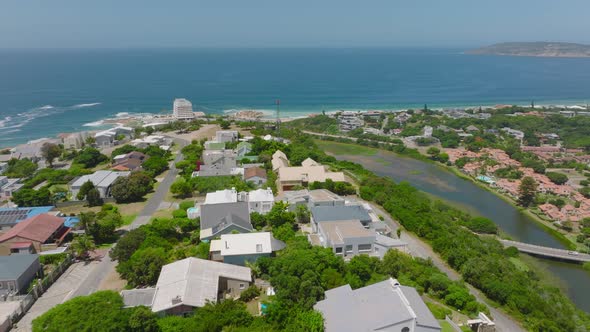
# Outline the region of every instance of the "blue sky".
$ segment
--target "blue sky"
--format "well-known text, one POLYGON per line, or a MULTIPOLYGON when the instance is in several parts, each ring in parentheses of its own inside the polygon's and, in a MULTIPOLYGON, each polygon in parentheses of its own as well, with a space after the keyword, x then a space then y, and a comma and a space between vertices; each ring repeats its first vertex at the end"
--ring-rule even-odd
POLYGON ((158 0, 1 0, 0 5, 0 48, 77 48, 182 47, 323 47, 476 46, 505 41, 562 41, 590 43, 590 21, 586 14, 590 11, 590 0, 490 0, 486 1, 466 0, 305 0, 286 1, 282 0, 158 0))

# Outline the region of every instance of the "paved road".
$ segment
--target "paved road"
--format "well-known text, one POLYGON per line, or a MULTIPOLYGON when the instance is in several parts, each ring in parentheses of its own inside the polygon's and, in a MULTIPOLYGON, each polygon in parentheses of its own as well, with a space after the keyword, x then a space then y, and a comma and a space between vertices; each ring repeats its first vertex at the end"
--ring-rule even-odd
MULTIPOLYGON (((444 273, 452 280, 461 280, 461 275, 447 265, 445 261, 436 253, 432 249, 429 245, 411 233, 402 231, 400 239, 408 243, 408 248, 412 256, 426 259, 430 258, 435 266, 439 268, 444 273)), ((469 284, 465 283, 471 294, 475 296, 477 300, 487 306, 496 325, 496 331, 501 332, 514 332, 525 331, 515 320, 502 311, 487 305, 485 301, 485 295, 469 284)), ((384 221, 391 227, 393 234, 397 229, 401 227, 398 222, 392 219, 388 213, 375 204, 369 203, 377 213, 384 217, 384 221)))
MULTIPOLYGON (((178 162, 182 160, 183 155, 179 152, 165 177, 160 183, 153 194, 137 217, 130 226, 129 229, 135 229, 142 225, 149 223, 151 215, 155 213, 167 194, 171 185, 174 181, 178 173, 174 165, 178 162)), ((65 300, 75 297, 88 295, 97 291, 101 283, 116 266, 116 261, 111 260, 106 254, 98 265, 92 270, 86 278, 65 300)), ((176 138, 175 142, 181 147, 185 146, 189 142, 176 138)))
POLYGON ((590 255, 573 251, 541 246, 529 244, 521 242, 499 239, 502 244, 507 247, 512 246, 516 247, 519 251, 525 253, 533 255, 551 258, 555 258, 575 262, 590 262, 590 255))
POLYGON ((72 287, 78 286, 88 275, 99 262, 80 262, 72 264, 49 288, 33 305, 21 320, 17 324, 13 331, 19 332, 32 331, 32 321, 36 318, 55 306, 62 303, 66 299, 67 299, 72 291, 72 287))

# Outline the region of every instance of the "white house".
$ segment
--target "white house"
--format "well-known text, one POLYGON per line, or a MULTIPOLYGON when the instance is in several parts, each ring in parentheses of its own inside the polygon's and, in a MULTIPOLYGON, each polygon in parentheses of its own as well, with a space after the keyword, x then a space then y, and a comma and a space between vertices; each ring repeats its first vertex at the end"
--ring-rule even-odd
POLYGON ((255 233, 229 234, 222 234, 219 240, 212 240, 210 247, 210 259, 216 261, 220 261, 225 263, 244 266, 247 261, 254 262, 260 257, 268 257, 278 250, 285 248, 285 243, 274 238, 270 232, 259 232, 255 233))
POLYGON ((111 196, 110 190, 112 185, 118 177, 126 177, 131 173, 127 171, 119 172, 102 170, 96 172, 92 174, 82 176, 74 180, 70 185, 70 190, 73 197, 76 197, 79 191, 83 184, 89 181, 93 183, 96 189, 98 189, 101 198, 106 198, 111 196))
POLYGON ((247 193, 247 197, 248 205, 250 213, 257 212, 261 214, 265 214, 269 212, 272 208, 274 204, 274 196, 272 190, 269 188, 265 189, 258 189, 247 193))
POLYGON ((217 131, 216 133, 216 137, 215 141, 219 142, 224 143, 234 142, 238 140, 238 131, 232 130, 224 130, 222 131, 217 131))

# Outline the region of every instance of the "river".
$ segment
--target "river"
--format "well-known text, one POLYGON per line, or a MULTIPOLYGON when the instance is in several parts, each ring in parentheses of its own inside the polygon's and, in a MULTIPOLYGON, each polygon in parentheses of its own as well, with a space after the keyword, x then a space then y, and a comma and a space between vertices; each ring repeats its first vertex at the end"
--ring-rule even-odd
MULTIPOLYGON (((449 202, 475 215, 483 216, 492 220, 507 234, 516 240, 528 243, 559 248, 565 248, 565 246, 535 222, 512 205, 468 180, 459 177, 445 169, 437 165, 409 158, 402 157, 387 151, 380 151, 373 155, 340 155, 332 153, 337 159, 354 161, 381 176, 388 176, 397 182, 407 181, 420 190, 449 202)), ((550 274, 558 279, 560 286, 580 309, 590 313, 590 287, 586 287, 590 282, 590 276, 580 265, 541 259, 535 259, 540 267, 546 269, 550 274)))

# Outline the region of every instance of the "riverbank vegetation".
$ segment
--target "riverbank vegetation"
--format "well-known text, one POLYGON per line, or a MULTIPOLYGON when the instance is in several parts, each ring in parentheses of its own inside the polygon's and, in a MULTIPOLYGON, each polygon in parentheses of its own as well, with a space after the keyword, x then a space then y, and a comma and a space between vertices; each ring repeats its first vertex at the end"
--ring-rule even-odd
POLYGON ((506 250, 496 239, 477 236, 461 225, 471 220, 467 214, 439 202, 434 202, 407 183, 394 183, 391 179, 378 177, 356 164, 343 161, 331 161, 330 166, 354 173, 361 180, 360 193, 362 198, 379 204, 402 224, 406 229, 415 233, 429 242, 435 251, 443 257, 451 267, 462 273, 464 279, 521 320, 528 329, 539 331, 585 330, 590 328, 590 319, 587 314, 577 309, 569 299, 558 289, 541 282, 534 272, 516 269, 510 259, 514 252, 506 250))

